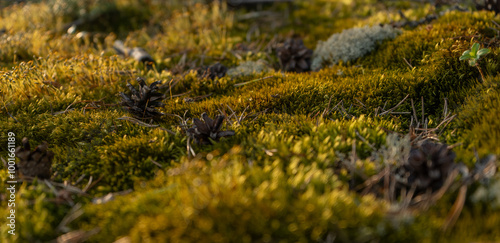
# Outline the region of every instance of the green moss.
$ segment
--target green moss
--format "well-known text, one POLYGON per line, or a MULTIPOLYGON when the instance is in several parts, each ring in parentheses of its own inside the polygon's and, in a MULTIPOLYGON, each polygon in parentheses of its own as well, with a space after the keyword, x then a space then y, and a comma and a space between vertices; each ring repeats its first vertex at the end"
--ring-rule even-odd
POLYGON ((474 156, 469 152, 472 150, 476 150, 479 154, 482 157, 490 153, 498 154, 500 151, 497 145, 500 141, 500 124, 497 118, 500 101, 499 79, 496 77, 490 79, 487 83, 479 85, 468 97, 459 114, 459 119, 456 126, 461 129, 461 136, 462 140, 457 140, 460 142, 464 142, 464 147, 468 149, 469 153, 464 151, 464 156, 469 157, 474 156))
MULTIPOLYGON (((122 198, 104 206, 109 215, 102 219, 98 212, 102 210, 99 205, 88 208, 86 213, 89 223, 87 227, 97 223, 106 233, 106 238, 96 237, 92 241, 98 241, 117 238, 122 235, 130 235, 133 241, 194 241, 203 239, 211 241, 229 241, 242 240, 251 242, 256 241, 287 239, 302 241, 316 240, 324 237, 328 228, 336 229, 331 233, 343 235, 343 240, 356 239, 369 239, 375 237, 377 222, 382 216, 380 209, 385 209, 384 205, 370 197, 359 198, 344 189, 339 188, 335 178, 332 174, 322 172, 313 167, 297 175, 291 177, 284 173, 279 162, 263 167, 248 167, 233 160, 231 152, 219 160, 212 160, 208 169, 203 161, 194 161, 184 165, 179 169, 172 170, 166 174, 160 174, 153 183, 163 185, 159 188, 150 188, 140 195, 132 195, 133 200, 122 198), (125 216, 125 224, 116 225, 113 218, 125 216), (325 188, 319 192, 313 186, 325 188), (144 204, 155 206, 145 208, 144 204), (295 186, 298 181, 300 186, 295 186)), ((232 153, 237 152, 240 148, 233 148, 232 153)))
POLYGON ((59 203, 56 199, 55 192, 41 181, 30 183, 15 184, 17 192, 15 202, 15 235, 7 234, 10 229, 5 220, 10 214, 5 200, 1 204, 4 209, 1 211, 2 219, 2 224, 0 227, 2 230, 1 237, 9 242, 42 242, 51 240, 57 237, 61 232, 57 227, 71 207, 64 201, 59 203))
MULTIPOLYGON (((402 10, 409 19, 418 19, 432 12, 432 7, 411 1, 296 1, 286 18, 287 5, 270 6, 277 14, 248 20, 246 9, 231 10, 224 5, 170 1, 88 0, 55 12, 54 5, 66 2, 50 0, 8 6, 0 11, 0 26, 7 30, 0 38, 0 136, 4 142, 8 132, 15 132, 18 146, 22 137, 29 137, 33 147, 46 140, 55 155, 52 168, 55 182, 90 186, 86 196, 73 195, 71 200, 83 206, 83 215, 71 223, 70 230, 100 229, 90 242, 111 242, 126 235, 133 242, 193 241, 300 242, 335 240, 343 242, 412 242, 497 240, 498 210, 469 199, 479 185, 472 185, 461 217, 449 233, 440 230, 457 193, 448 193, 429 210, 406 215, 395 215, 389 202, 367 195, 363 196, 348 189, 363 183, 362 176, 374 176, 383 169, 385 162, 401 163, 396 155, 386 159, 383 154, 393 148, 385 142, 389 134, 407 133, 413 112, 412 101, 419 118, 423 112, 430 128, 438 126, 445 110, 458 115, 438 136, 449 144, 463 143, 455 149, 458 160, 473 168, 475 149, 481 157, 491 153, 499 154, 500 139, 498 118, 500 99, 497 36, 494 23, 500 20, 489 12, 449 12, 427 25, 405 30, 393 40, 386 41, 367 56, 309 73, 283 73, 278 69, 242 76, 227 76, 216 80, 200 79, 191 69, 220 61, 230 69, 249 61, 265 60, 271 67, 278 68, 273 47, 287 35, 301 35, 311 50, 317 42, 345 29, 377 22, 399 21, 398 10, 402 10), (156 121, 142 121, 158 128, 142 126, 118 118, 129 115, 119 105, 119 92, 127 92, 126 83, 143 76, 147 83, 161 79, 166 106, 158 109, 167 115, 156 121), (188 144, 184 120, 189 125, 205 111, 212 117, 222 112, 227 118, 223 129, 235 130, 235 135, 210 145, 188 144), (116 56, 111 44, 121 38, 126 45, 144 47, 158 63, 150 71, 135 60, 116 56), (491 43, 491 52, 479 63, 487 75, 487 82, 481 84, 478 69, 458 60, 473 42, 491 43), (89 14, 96 16, 78 27, 74 35, 59 31, 63 24, 89 14), (102 204, 91 204, 91 198, 133 188, 133 193, 102 204), (359 175, 353 175, 341 167, 352 160, 359 175), (379 115, 399 104, 394 113, 379 115), (88 3, 81 13, 75 6, 88 3), (99 13, 116 13, 112 19, 99 13), (188 145, 197 155, 188 152, 188 145)), ((43 182, 25 182, 17 194, 19 233, 13 241, 25 242, 50 241, 65 233, 58 226, 71 207, 67 201, 57 205, 55 192, 43 182)), ((0 146, 0 156, 6 157, 7 146, 0 146)), ((8 172, 2 167, 0 178, 6 181, 8 172)), ((6 224, 2 224, 2 239, 6 235, 6 224)))

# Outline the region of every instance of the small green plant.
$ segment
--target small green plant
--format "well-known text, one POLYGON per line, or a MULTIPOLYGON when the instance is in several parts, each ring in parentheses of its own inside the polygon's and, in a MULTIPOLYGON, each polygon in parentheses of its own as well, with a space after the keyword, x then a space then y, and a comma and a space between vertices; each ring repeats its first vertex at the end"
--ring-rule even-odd
POLYGON ((481 75, 483 82, 485 81, 485 77, 483 72, 478 63, 480 58, 485 55, 489 53, 491 51, 487 48, 478 49, 480 48, 480 47, 479 43, 474 43, 471 48, 471 50, 468 50, 464 51, 464 52, 460 58, 460 60, 468 60, 470 66, 474 66, 477 67, 481 75))

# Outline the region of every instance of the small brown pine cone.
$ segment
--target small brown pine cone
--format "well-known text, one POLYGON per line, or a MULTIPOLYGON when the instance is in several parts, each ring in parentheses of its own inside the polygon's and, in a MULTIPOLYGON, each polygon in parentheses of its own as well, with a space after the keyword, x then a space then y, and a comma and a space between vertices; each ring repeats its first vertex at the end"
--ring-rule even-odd
POLYGON ((456 156, 454 152, 445 144, 428 141, 424 141, 416 144, 411 150, 408 161, 396 171, 400 178, 404 178, 398 182, 400 182, 400 186, 408 189, 415 185, 416 188, 416 194, 422 193, 430 189, 434 192, 441 188, 455 165, 454 160, 456 156))
POLYGON ((224 131, 220 131, 223 122, 225 117, 222 115, 218 115, 215 119, 211 119, 205 112, 201 116, 203 121, 197 118, 193 118, 194 127, 187 129, 188 135, 195 139, 198 144, 210 144, 212 140, 217 141, 223 137, 232 136, 236 133, 231 130, 224 131))
POLYGON ((293 38, 289 38, 277 48, 277 55, 280 61, 280 63, 285 71, 302 72, 309 71, 311 64, 311 59, 313 52, 312 50, 307 48, 303 43, 302 39, 293 38))
POLYGON ((118 93, 121 95, 121 104, 124 109, 128 111, 133 115, 138 118, 155 118, 164 114, 160 112, 155 107, 161 107, 166 106, 161 101, 165 96, 161 93, 157 92, 158 88, 157 85, 161 83, 160 81, 154 82, 148 86, 142 78, 137 78, 139 85, 139 90, 135 89, 130 83, 127 83, 127 87, 128 87, 132 94, 129 96, 122 92, 118 93))
POLYGON ((23 145, 16 148, 16 156, 21 159, 18 164, 18 168, 22 175, 22 176, 33 177, 37 177, 43 179, 49 179, 51 176, 51 172, 52 160, 54 156, 53 152, 48 150, 48 143, 44 141, 42 144, 37 146, 34 151, 31 152, 28 138, 24 137, 22 141, 23 145))

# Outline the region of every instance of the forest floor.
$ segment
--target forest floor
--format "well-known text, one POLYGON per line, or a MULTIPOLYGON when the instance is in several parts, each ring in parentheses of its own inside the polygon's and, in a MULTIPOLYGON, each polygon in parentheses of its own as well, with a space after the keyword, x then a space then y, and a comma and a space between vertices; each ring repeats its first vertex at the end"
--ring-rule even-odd
POLYGON ((420 242, 500 242, 500 176, 497 170, 500 151, 500 19, 493 11, 477 10, 477 6, 433 5, 419 1, 331 0, 237 6, 195 1, 116 0, 45 0, 0 5, 0 131, 1 183, 0 237, 8 242, 420 242))

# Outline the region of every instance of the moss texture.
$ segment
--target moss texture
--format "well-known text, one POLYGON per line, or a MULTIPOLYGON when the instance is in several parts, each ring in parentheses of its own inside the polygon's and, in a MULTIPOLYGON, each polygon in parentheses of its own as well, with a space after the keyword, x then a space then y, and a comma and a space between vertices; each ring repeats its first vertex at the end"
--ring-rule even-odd
MULTIPOLYGON (((77 230, 90 232, 88 242, 112 242, 121 238, 134 242, 326 242, 333 239, 342 242, 450 242, 499 241, 500 209, 491 206, 487 200, 498 200, 500 194, 480 201, 471 198, 477 188, 484 190, 489 186, 476 183, 470 187, 465 206, 455 226, 447 231, 441 229, 457 193, 452 190, 426 211, 404 215, 395 213, 395 206, 385 200, 350 190, 363 179, 339 168, 348 159, 362 175, 375 175, 396 157, 376 157, 392 149, 387 136, 407 133, 413 112, 424 115, 430 127, 437 127, 448 111, 458 116, 439 133, 439 140, 456 145, 457 160, 472 168, 476 162, 475 155, 500 154, 500 126, 499 29, 492 21, 500 22, 493 12, 449 11, 428 24, 402 29, 398 36, 380 43, 368 55, 308 73, 287 73, 279 71, 273 47, 289 35, 300 35, 310 50, 333 34, 375 22, 383 24, 402 20, 397 11, 401 11, 410 19, 417 19, 439 10, 413 1, 295 1, 294 5, 278 4, 263 6, 270 11, 255 17, 251 9, 233 9, 222 4, 193 1, 100 0, 70 1, 49 0, 10 5, 0 9, 0 27, 6 30, 0 37, 0 139, 6 144, 8 132, 15 132, 18 146, 23 137, 29 137, 32 148, 46 140, 54 154, 52 181, 20 181, 16 195, 17 229, 15 237, 7 233, 7 200, 0 201, 0 237, 8 242, 45 242, 77 230), (119 105, 119 92, 127 92, 127 81, 137 86, 136 77, 143 77, 148 84, 161 79, 166 106, 158 109, 166 116, 142 125, 118 118, 129 115, 119 105), (204 112, 211 117, 221 113, 229 117, 223 126, 237 133, 211 145, 198 145, 189 141, 183 129, 204 112), (117 56, 112 47, 114 40, 123 39, 126 45, 144 47, 157 63, 150 69, 132 59, 117 56), (492 50, 479 62, 487 77, 483 84, 477 69, 458 59, 476 41, 492 50), (190 69, 219 62, 234 70, 252 70, 214 80, 199 77, 190 69), (111 201, 98 204, 94 199, 115 193, 111 201), (84 22, 68 32, 68 23, 80 19, 84 22), (73 185, 86 193, 63 189, 64 183, 73 185), (382 111, 396 106, 395 113, 382 115, 382 111), (259 67, 245 67, 253 63, 259 63, 259 67)), ((7 168, 0 169, 2 199, 7 197, 7 168)), ((7 158, 7 145, 0 147, 0 157, 7 158)))

